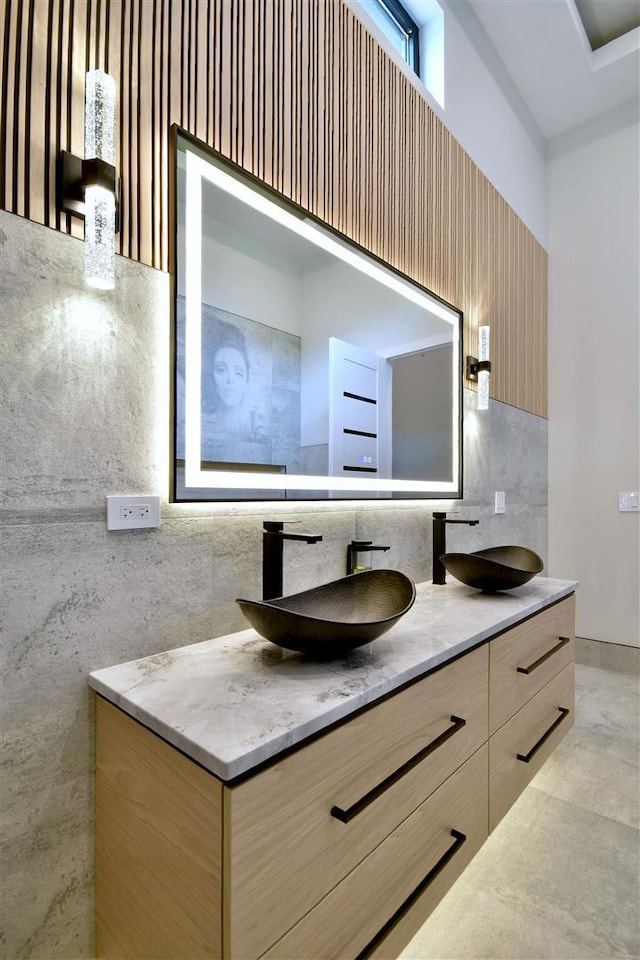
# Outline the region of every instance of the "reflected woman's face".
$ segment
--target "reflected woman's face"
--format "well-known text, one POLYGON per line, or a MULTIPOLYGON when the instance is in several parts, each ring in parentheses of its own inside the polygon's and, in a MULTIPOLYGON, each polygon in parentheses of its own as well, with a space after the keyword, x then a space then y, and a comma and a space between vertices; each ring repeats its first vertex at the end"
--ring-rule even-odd
POLYGON ((227 407, 236 407, 242 402, 248 385, 248 373, 246 363, 242 353, 232 346, 223 346, 216 353, 213 368, 213 376, 217 392, 223 405, 227 407))

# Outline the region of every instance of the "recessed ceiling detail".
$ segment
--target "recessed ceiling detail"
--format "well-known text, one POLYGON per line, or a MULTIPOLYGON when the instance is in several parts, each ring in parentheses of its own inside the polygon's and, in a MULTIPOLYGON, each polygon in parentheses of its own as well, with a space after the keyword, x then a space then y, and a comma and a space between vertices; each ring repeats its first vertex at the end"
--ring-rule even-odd
POLYGON ((595 50, 624 35, 640 25, 640 0, 579 0, 574 0, 592 50, 595 50))
MULTIPOLYGON (((550 139, 628 104, 631 111, 638 102, 640 67, 640 27, 630 29, 593 51, 581 19, 577 4, 593 7, 609 23, 606 36, 613 36, 614 28, 609 22, 619 5, 628 13, 630 5, 638 16, 639 0, 566 0, 505 0, 466 0, 505 67, 543 135, 550 139)), ((458 0, 450 5, 455 11, 458 0)))

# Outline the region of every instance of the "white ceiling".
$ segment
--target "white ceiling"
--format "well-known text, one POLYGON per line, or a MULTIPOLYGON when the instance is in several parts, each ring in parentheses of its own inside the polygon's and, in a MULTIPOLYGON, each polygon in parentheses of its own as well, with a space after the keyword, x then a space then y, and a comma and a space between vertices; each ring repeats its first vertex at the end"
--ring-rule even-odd
POLYGON ((482 27, 545 138, 550 139, 638 97, 640 93, 640 26, 627 30, 630 23, 640 24, 640 0, 578 0, 588 26, 595 36, 594 45, 620 28, 628 32, 593 51, 575 0, 461 0, 467 3, 482 27))

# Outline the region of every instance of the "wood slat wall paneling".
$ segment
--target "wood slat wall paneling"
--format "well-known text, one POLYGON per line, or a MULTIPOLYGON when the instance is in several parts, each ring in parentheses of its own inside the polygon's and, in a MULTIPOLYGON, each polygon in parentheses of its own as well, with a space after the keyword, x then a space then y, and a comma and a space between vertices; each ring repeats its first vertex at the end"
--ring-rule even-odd
POLYGON ((82 238, 83 222, 58 211, 55 198, 56 168, 62 148, 82 156, 84 135, 84 75, 87 68, 103 67, 115 78, 118 91, 118 169, 121 185, 118 253, 166 271, 169 266, 169 128, 176 123, 465 312, 465 352, 477 352, 477 324, 488 321, 492 328, 492 396, 542 416, 546 415, 546 253, 429 108, 428 104, 340 0, 1 0, 0 205, 11 212, 82 238))

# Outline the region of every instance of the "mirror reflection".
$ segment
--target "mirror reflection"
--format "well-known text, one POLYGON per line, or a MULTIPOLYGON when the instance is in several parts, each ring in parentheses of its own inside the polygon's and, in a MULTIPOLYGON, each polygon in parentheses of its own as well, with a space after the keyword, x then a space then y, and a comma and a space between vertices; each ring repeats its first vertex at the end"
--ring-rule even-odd
POLYGON ((176 216, 174 331, 174 500, 460 496, 460 356, 461 314, 327 229, 219 157, 180 134, 176 136, 175 204, 176 216))

